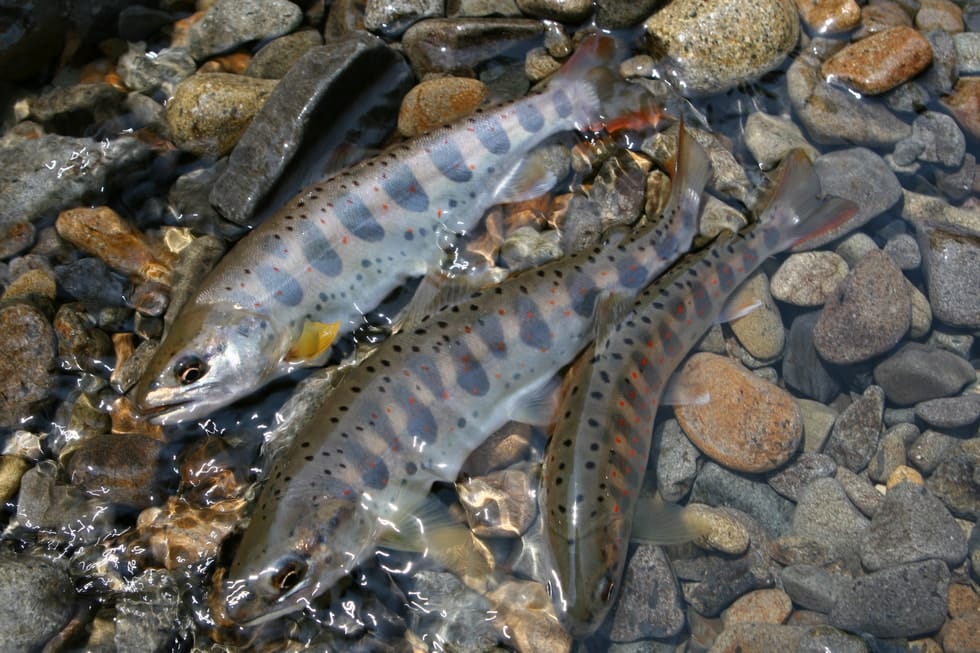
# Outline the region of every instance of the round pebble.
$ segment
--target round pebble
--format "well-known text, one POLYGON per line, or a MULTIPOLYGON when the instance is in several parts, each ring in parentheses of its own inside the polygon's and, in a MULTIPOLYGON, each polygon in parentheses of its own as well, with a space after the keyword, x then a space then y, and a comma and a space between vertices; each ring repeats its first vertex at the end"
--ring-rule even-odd
POLYGON ((689 503, 686 507, 684 513, 684 522, 693 525, 698 534, 694 541, 696 545, 702 548, 731 555, 741 555, 747 550, 750 544, 750 535, 747 529, 739 520, 734 518, 723 508, 718 508, 698 503, 689 503))
POLYGON ((194 23, 186 34, 190 53, 198 61, 232 49, 245 42, 270 39, 292 31, 301 23, 303 16, 299 6, 287 0, 216 0, 200 20, 194 23))
POLYGON ((761 271, 756 273, 741 286, 731 298, 732 305, 749 305, 758 301, 760 305, 749 313, 730 322, 730 327, 742 346, 754 357, 761 361, 773 360, 782 352, 785 342, 785 334, 781 316, 770 292, 768 277, 761 271))
POLYGON ((0 341, 0 426, 12 426, 28 415, 30 406, 46 396, 53 382, 49 372, 53 365, 56 351, 54 331, 46 318, 37 308, 27 304, 13 304, 0 309, 0 331, 4 336, 0 341))
POLYGON ((70 579, 63 566, 25 553, 15 554, 5 547, 0 553, 0 594, 7 598, 0 608, 0 630, 3 634, 3 645, 6 650, 13 651, 41 650, 68 622, 75 610, 76 592, 70 579))
POLYGON ((787 619, 792 610, 792 600, 783 590, 777 588, 773 589, 763 589, 750 592, 740 597, 722 613, 722 621, 726 626, 741 623, 752 623, 781 624, 787 619))
POLYGON ((821 306, 831 297, 848 273, 848 266, 846 261, 836 253, 827 251, 813 251, 794 254, 787 258, 772 277, 771 292, 776 299, 798 306, 821 306))
POLYGON ((225 73, 198 73, 181 82, 176 88, 166 108, 166 118, 174 139, 181 148, 203 157, 217 158, 230 152, 276 85, 276 80, 268 80, 225 73))
POLYGON ((820 355, 830 363, 847 364, 863 361, 885 352, 895 345, 908 330, 911 323, 911 303, 905 279, 900 270, 885 253, 876 250, 864 256, 839 286, 837 294, 824 305, 814 330, 814 344, 820 355))
POLYGON ((159 481, 167 462, 163 455, 163 442, 139 435, 103 434, 83 440, 80 445, 72 450, 65 466, 71 482, 93 496, 107 497, 109 500, 141 508, 160 502, 166 489, 159 481))
POLYGON ((516 0, 518 6, 526 15, 572 23, 577 23, 583 20, 592 12, 593 4, 591 0, 516 0))
POLYGON ((932 50, 929 42, 914 29, 900 26, 870 36, 847 46, 823 64, 821 72, 829 80, 838 81, 863 94, 876 95, 892 89, 916 76, 932 62, 932 50))
POLYGON ((940 398, 915 404, 915 413, 917 417, 931 426, 938 428, 958 428, 970 425, 980 419, 980 397, 963 396, 963 397, 940 398))
POLYGON ((861 19, 862 15, 861 9, 855 0, 828 0, 818 1, 796 0, 802 18, 811 30, 820 35, 837 33, 853 29, 861 19))
POLYGON ((884 246, 883 251, 891 257, 901 270, 906 271, 917 269, 921 263, 921 254, 917 243, 914 237, 908 234, 902 234, 890 239, 884 246))
POLYGON ((955 34, 964 31, 963 13, 960 7, 949 0, 920 0, 920 7, 915 16, 915 27, 923 32, 934 30, 941 30, 951 34, 955 34))
POLYGON ((412 137, 469 115, 486 100, 488 92, 487 86, 477 79, 457 77, 443 77, 424 81, 410 90, 403 100, 398 117, 398 130, 403 136, 412 137))
POLYGON ((686 93, 714 93, 757 78, 780 64, 799 39, 799 22, 796 6, 789 0, 675 0, 649 18, 643 26, 655 41, 650 53, 656 57, 666 55, 678 66, 673 73, 686 93))
POLYGON ((886 481, 886 488, 891 489, 901 484, 922 485, 924 481, 922 475, 914 469, 905 465, 898 465, 886 481))
POLYGON ((942 103, 950 109, 960 126, 976 138, 980 138, 980 77, 962 77, 956 84, 951 94, 941 99, 942 103))
POLYGON ((745 144, 760 165, 767 169, 774 167, 792 150, 798 148, 803 149, 811 160, 815 159, 819 153, 807 140, 798 125, 784 116, 775 116, 760 112, 752 112, 746 120, 744 131, 745 144))
POLYGON ((750 373, 730 359, 707 353, 697 353, 685 365, 683 373, 694 386, 708 389, 711 399, 706 404, 676 406, 675 414, 686 434, 701 451, 721 464, 735 470, 754 473, 772 470, 784 464, 796 452, 802 437, 802 420, 798 408, 788 393, 750 373))
POLYGON ((861 10, 861 20, 860 27, 854 34, 852 38, 858 40, 896 26, 912 26, 912 20, 908 13, 897 3, 890 0, 875 0, 863 6, 861 10))
POLYGON ((976 379, 976 372, 970 363, 954 353, 927 345, 912 342, 905 345, 874 368, 874 381, 881 386, 892 403, 900 405, 909 405, 938 398, 951 396, 958 392, 966 385, 976 379))

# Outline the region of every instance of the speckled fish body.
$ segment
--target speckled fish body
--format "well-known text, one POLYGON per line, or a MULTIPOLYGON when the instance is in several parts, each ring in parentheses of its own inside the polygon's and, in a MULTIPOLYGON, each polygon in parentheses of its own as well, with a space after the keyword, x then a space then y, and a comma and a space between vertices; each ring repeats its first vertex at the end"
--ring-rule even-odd
POLYGON ((612 291, 633 297, 689 247, 696 229, 700 198, 708 172, 707 156, 695 141, 682 138, 674 187, 663 220, 622 243, 596 248, 517 275, 494 288, 471 294, 458 303, 443 308, 383 342, 366 363, 352 370, 272 469, 230 571, 224 602, 229 621, 254 624, 297 609, 332 585, 373 552, 383 535, 406 523, 427 496, 434 481, 454 482, 463 461, 485 438, 535 400, 553 377, 594 337, 594 310, 599 298, 612 291))
POLYGON ((851 204, 834 198, 818 203, 819 181, 805 157, 797 151, 784 166, 776 197, 757 224, 735 237, 722 237, 707 249, 686 258, 663 278, 643 291, 626 317, 601 334, 575 365, 566 381, 555 428, 545 454, 541 507, 546 522, 545 535, 553 565, 550 579, 557 611, 572 635, 587 636, 600 625, 618 592, 633 524, 634 512, 650 453, 654 422, 664 389, 676 367, 717 319, 730 294, 770 256, 830 228, 852 213, 851 204))
POLYGON ((544 92, 472 117, 400 145, 304 191, 236 245, 218 264, 170 327, 136 391, 136 403, 157 422, 173 422, 199 417, 252 392, 272 379, 304 364, 322 364, 331 339, 363 324, 363 316, 409 278, 438 267, 444 254, 438 238, 472 230, 490 205, 547 192, 555 180, 527 174, 521 165, 533 147, 555 134, 603 125, 604 112, 634 111, 618 88, 631 85, 611 83, 607 67, 617 48, 610 37, 594 37, 586 41, 544 92), (296 354, 296 344, 310 324, 336 327, 312 361, 296 354))

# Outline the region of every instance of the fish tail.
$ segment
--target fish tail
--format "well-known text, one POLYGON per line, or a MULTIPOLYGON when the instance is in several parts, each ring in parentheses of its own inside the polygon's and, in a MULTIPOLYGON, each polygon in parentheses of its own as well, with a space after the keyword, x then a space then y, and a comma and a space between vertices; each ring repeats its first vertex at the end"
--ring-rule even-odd
POLYGON ((710 160, 703 146, 687 132, 681 119, 678 134, 678 142, 674 162, 674 170, 668 206, 668 211, 677 216, 676 233, 678 242, 690 243, 698 231, 698 223, 703 192, 711 172, 710 160))
POLYGON ((797 246, 831 231, 852 217, 858 209, 853 202, 835 197, 820 198, 821 187, 818 175, 806 156, 801 150, 793 150, 781 166, 775 185, 774 195, 759 221, 777 228, 781 234, 776 248, 780 250, 797 246))
POLYGON ((665 114, 650 93, 638 85, 625 83, 614 70, 614 65, 626 55, 626 47, 615 38, 605 34, 597 33, 587 37, 552 80, 550 88, 572 89, 575 96, 576 128, 580 131, 599 134, 604 132, 615 134, 625 130, 642 130, 657 127, 665 114))

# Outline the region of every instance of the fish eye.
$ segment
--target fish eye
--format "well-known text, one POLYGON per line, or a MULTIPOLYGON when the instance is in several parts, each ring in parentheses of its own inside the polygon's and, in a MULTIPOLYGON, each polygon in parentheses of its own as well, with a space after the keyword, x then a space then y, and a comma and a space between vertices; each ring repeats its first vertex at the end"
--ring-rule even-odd
POLYGON ((174 371, 176 378, 181 385, 188 385, 194 383, 202 378, 208 370, 207 364, 203 360, 196 356, 188 356, 179 360, 176 365, 174 371))
POLYGON ((281 593, 287 593, 296 587, 303 578, 307 570, 307 564, 301 560, 293 558, 285 562, 285 563, 271 579, 271 583, 276 590, 281 593))

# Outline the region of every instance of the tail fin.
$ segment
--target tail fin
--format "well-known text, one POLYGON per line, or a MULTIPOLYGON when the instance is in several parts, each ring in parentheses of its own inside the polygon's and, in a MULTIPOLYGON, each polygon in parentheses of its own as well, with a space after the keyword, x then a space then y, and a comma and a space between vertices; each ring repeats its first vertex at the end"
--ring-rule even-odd
POLYGON ((821 188, 819 179, 811 163, 801 150, 793 150, 781 165, 775 185, 774 195, 760 219, 762 223, 777 226, 781 236, 776 249, 788 249, 830 232, 851 218, 859 208, 851 201, 835 197, 819 198, 821 188))
POLYGON ((678 126, 678 140, 674 163, 674 171, 667 211, 676 215, 678 241, 689 243, 683 247, 685 251, 697 232, 702 197, 711 172, 711 166, 707 153, 697 140, 690 136, 681 120, 678 126))
POLYGON ((614 70, 614 65, 628 54, 626 46, 607 34, 595 33, 583 40, 574 54, 556 74, 549 83, 549 88, 562 89, 571 89, 577 115, 576 127, 579 131, 616 133, 626 130, 640 130, 657 127, 664 115, 651 94, 639 85, 624 82, 614 70))

